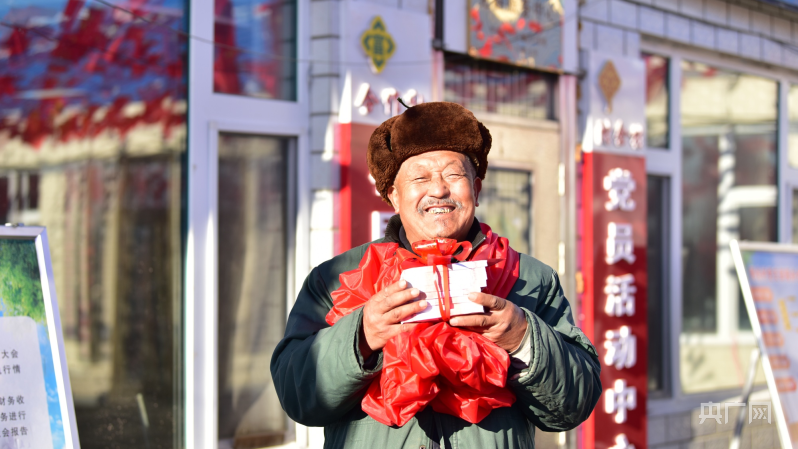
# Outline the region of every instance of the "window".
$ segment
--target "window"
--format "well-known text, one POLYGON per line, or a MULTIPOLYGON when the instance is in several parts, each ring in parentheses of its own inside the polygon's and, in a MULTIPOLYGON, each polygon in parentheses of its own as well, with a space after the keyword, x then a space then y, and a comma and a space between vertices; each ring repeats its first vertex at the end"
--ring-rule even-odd
POLYGON ((39 200, 39 172, 12 170, 0 173, 0 223, 23 223, 27 224, 40 222, 40 216, 38 204, 39 200))
POLYGON ((479 221, 487 224, 498 234, 509 239, 510 244, 515 250, 530 255, 532 254, 531 236, 532 218, 532 194, 531 173, 527 171, 503 169, 488 168, 479 199, 480 206, 476 209, 476 216, 479 221))
MULTIPOLYGON (((184 166, 186 126, 185 42, 187 3, 181 0, 140 0, 132 8, 120 2, 90 2, 63 0, 0 0, 0 43, 0 140, 0 219, 46 226, 81 448, 184 448, 183 436, 183 304, 184 166)), ((60 432, 56 421, 50 423, 56 439, 60 432)))
POLYGON ((645 107, 646 121, 646 144, 648 148, 669 148, 669 128, 668 124, 669 116, 669 60, 664 57, 644 53, 643 57, 646 68, 646 103, 645 107))
POLYGON ((793 189, 792 192, 792 243, 798 244, 798 189, 793 189))
POLYGON ((777 140, 776 128, 778 88, 775 81, 755 76, 723 70, 702 63, 684 62, 681 91, 682 161, 682 247, 683 293, 682 340, 680 347, 682 385, 685 393, 739 387, 743 383, 753 341, 739 340, 739 333, 748 327, 745 310, 740 307, 739 289, 728 246, 730 239, 776 241, 777 192, 776 183, 777 140))
POLYGON ((798 85, 791 85, 788 91, 788 143, 787 147, 788 151, 787 155, 790 167, 798 168, 798 85))
POLYGON ((250 135, 221 133, 219 137, 219 160, 218 191, 219 235, 218 256, 219 264, 218 313, 219 413, 218 417, 220 448, 258 448, 283 444, 293 439, 294 428, 281 408, 270 376, 270 360, 274 349, 283 336, 287 311, 287 283, 289 272, 289 149, 292 143, 290 139, 250 135))
POLYGON ((669 178, 649 175, 647 179, 647 258, 648 280, 647 294, 648 322, 648 374, 649 378, 648 387, 649 392, 666 392, 666 369, 669 365, 670 356, 667 349, 668 305, 670 301, 668 269, 669 229, 669 178))
POLYGON ((297 50, 296 30, 297 26, 296 0, 215 0, 215 19, 214 78, 214 92, 291 101, 296 100, 297 68, 296 58, 297 50))
POLYGON ((464 55, 445 53, 444 100, 458 103, 472 111, 487 112, 527 118, 556 120, 555 99, 555 87, 556 79, 553 75, 513 66, 474 59, 464 55))

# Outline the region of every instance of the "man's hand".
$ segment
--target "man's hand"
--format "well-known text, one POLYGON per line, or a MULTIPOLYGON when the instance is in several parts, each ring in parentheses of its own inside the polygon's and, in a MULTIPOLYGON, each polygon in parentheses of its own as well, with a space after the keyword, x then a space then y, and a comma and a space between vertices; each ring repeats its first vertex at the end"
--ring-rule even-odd
POLYGON ((457 316, 450 319, 450 325, 467 329, 481 334, 508 352, 512 352, 520 346, 527 329, 528 324, 524 312, 513 303, 499 297, 483 293, 470 293, 468 297, 472 301, 488 308, 488 312, 483 315, 477 315, 457 316))
POLYGON ((372 353, 381 349, 385 346, 388 340, 399 333, 412 330, 416 325, 411 323, 401 324, 401 321, 416 313, 424 310, 428 306, 425 300, 410 302, 421 294, 418 289, 407 289, 407 281, 401 280, 375 294, 364 306, 362 331, 359 348, 364 359, 369 357, 372 353))

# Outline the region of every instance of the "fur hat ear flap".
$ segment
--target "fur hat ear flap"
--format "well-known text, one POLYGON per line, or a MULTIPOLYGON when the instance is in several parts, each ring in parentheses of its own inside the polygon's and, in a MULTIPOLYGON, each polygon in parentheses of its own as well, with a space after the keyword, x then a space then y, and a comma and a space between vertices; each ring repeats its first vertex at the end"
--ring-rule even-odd
POLYGON ((482 179, 486 178, 485 177, 488 163, 487 160, 487 155, 491 149, 492 143, 492 137, 488 129, 481 122, 477 122, 480 133, 482 137, 483 145, 481 154, 485 156, 478 158, 479 164, 477 167, 477 176, 482 179))
POLYGON ((371 135, 368 146, 367 161, 371 174, 375 181, 375 186, 378 192, 380 192, 384 201, 391 204, 387 196, 388 189, 393 183, 399 164, 392 153, 391 142, 391 133, 393 125, 398 116, 387 120, 380 125, 371 135))

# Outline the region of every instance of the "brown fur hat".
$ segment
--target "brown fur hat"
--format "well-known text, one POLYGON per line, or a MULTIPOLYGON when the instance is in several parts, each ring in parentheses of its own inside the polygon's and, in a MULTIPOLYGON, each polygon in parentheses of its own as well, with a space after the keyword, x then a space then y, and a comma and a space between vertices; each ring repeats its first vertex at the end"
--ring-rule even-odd
POLYGON ((369 170, 384 201, 391 204, 387 194, 394 181, 402 163, 410 157, 431 151, 447 150, 466 154, 475 166, 478 178, 484 179, 488 163, 487 159, 492 140, 488 129, 468 110, 459 104, 450 102, 431 102, 421 104, 408 108, 404 113, 386 120, 372 133, 368 146, 368 164, 369 170))

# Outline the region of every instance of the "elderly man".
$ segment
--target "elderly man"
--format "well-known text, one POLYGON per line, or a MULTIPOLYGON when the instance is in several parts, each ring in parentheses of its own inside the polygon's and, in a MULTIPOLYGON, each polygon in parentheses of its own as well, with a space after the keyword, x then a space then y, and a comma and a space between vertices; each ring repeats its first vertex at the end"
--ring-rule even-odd
POLYGON ((299 424, 325 427, 325 448, 457 448, 461 449, 534 448, 535 427, 552 432, 572 429, 589 417, 601 393, 600 367, 595 349, 573 322, 571 311, 554 270, 528 255, 520 255, 507 271, 515 277, 503 298, 487 293, 471 293, 468 299, 485 307, 487 313, 451 317, 448 326, 479 334, 509 354, 510 361, 505 387, 516 396, 513 405, 494 409, 482 419, 470 422, 429 406, 420 410, 402 426, 382 424, 364 412, 361 403, 372 382, 383 368, 383 351, 394 337, 411 334, 419 324, 402 323, 428 306, 426 301, 417 299, 420 291, 399 280, 378 291, 360 307, 329 325, 324 319, 333 307, 335 292, 343 287, 339 275, 356 270, 371 246, 392 242, 394 247, 412 251, 413 242, 441 238, 470 242, 476 253, 486 245, 486 234, 497 237, 474 218, 491 142, 489 131, 467 110, 454 103, 439 102, 417 105, 382 124, 371 137, 368 155, 369 167, 381 195, 396 209, 383 238, 348 251, 314 268, 308 276, 290 314, 284 339, 279 343, 272 358, 271 371, 278 396, 286 413, 299 424))

